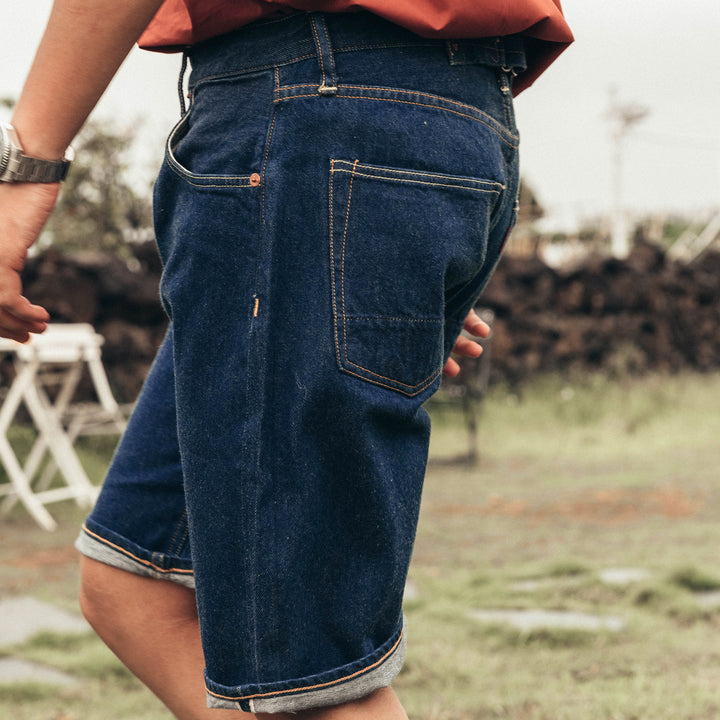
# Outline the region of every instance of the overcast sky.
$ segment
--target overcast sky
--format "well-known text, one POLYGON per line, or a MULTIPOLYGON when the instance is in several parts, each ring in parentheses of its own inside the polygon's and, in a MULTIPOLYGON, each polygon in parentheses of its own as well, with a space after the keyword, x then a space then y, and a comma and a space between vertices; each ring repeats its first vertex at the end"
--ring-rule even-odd
MULTIPOLYGON (((516 107, 521 136, 523 174, 549 212, 548 225, 568 228, 582 219, 608 211, 611 205, 612 151, 609 113, 611 87, 620 105, 640 105, 649 113, 627 133, 623 147, 623 200, 636 213, 659 210, 701 213, 720 205, 720 0, 603 0, 563 0, 565 12, 577 41, 534 86, 519 96, 516 107)), ((138 171, 151 173, 160 161, 162 141, 179 114, 175 85, 180 59, 134 49, 96 111, 97 116, 118 118, 122 126, 138 126, 138 171)), ((0 27, 0 97, 18 95, 49 12, 51 0, 2 0, 4 18, 0 27)))

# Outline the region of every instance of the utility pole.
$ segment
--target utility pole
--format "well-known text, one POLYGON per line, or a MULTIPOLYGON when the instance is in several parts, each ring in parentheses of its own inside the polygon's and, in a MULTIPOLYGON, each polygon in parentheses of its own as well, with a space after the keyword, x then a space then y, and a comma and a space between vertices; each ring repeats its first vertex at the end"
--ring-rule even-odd
POLYGON ((617 92, 615 88, 610 89, 610 104, 608 116, 612 124, 611 136, 612 140, 612 212, 611 249, 613 256, 620 258, 628 257, 630 250, 628 220, 627 213, 624 203, 622 188, 623 172, 623 150, 624 140, 631 127, 646 117, 649 111, 647 108, 637 105, 621 104, 617 98, 617 92))

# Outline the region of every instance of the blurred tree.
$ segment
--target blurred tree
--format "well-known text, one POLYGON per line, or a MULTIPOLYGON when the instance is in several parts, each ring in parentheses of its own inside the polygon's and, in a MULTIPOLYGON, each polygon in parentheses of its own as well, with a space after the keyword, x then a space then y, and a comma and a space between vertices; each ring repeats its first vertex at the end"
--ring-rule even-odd
POLYGON ((99 249, 123 255, 129 254, 128 241, 148 239, 152 234, 151 192, 140 193, 128 178, 128 156, 132 148, 133 136, 127 132, 120 132, 111 121, 92 121, 87 124, 74 143, 75 160, 63 187, 59 201, 42 239, 42 246, 50 244, 71 250, 88 249, 99 249))
POLYGON ((540 203, 534 190, 525 180, 521 178, 518 196, 518 215, 517 220, 518 224, 531 223, 542 218, 545 214, 545 210, 540 203))
POLYGON ((522 177, 518 191, 517 206, 517 223, 510 236, 505 252, 510 255, 523 256, 532 256, 537 254, 540 237, 533 224, 543 217, 545 212, 534 190, 522 177))
MULTIPOLYGON (((153 238, 151 192, 139 192, 128 178, 129 156, 134 138, 131 133, 120 131, 111 120, 96 120, 88 122, 73 144, 75 152, 75 160, 63 187, 58 204, 38 244, 40 249, 52 245, 71 250, 86 249, 100 249, 122 255, 129 255, 128 242, 153 238)), ((0 97, 0 113, 9 115, 16 102, 13 97, 0 97)))

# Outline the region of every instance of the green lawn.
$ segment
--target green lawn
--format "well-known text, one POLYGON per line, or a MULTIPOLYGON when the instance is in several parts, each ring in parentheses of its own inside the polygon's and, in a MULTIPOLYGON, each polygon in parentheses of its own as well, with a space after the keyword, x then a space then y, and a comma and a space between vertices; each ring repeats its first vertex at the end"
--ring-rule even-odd
MULTIPOLYGON (((441 405, 431 407, 434 424, 433 444, 406 609, 409 625, 407 662, 395 685, 413 720, 473 720, 503 718, 518 720, 708 720, 720 717, 720 609, 711 602, 720 585, 720 409, 720 375, 687 375, 613 381, 597 376, 570 383, 553 377, 538 380, 518 394, 496 387, 483 405, 480 428, 481 461, 473 468, 449 462, 465 450, 466 437, 457 413, 441 405), (499 608, 565 610, 621 619, 623 629, 594 631, 569 628, 518 630, 507 624, 482 622, 472 617, 473 611, 499 608), (617 567, 644 571, 640 579, 622 584, 607 583, 603 572, 617 567)), ((0 651, 46 663, 78 676, 80 683, 58 691, 48 686, 23 684, 0 688, 0 717, 21 720, 159 720, 169 715, 119 665, 95 638, 42 635, 20 647, 0 651)), ((19 507, 0 523, 0 586, 3 595, 29 594, 75 609, 77 573, 71 547, 82 513, 68 503, 52 509, 62 526, 54 535, 36 529, 19 507)), ((107 461, 108 446, 89 445, 82 456, 97 477, 107 461)))

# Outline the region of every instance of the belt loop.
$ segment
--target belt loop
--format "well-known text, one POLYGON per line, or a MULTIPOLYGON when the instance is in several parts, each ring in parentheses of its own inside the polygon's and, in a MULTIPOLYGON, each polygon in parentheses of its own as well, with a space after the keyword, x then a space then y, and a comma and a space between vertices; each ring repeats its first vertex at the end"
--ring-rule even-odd
POLYGON ((318 93, 322 95, 333 95, 337 94, 337 83, 335 73, 335 67, 333 53, 327 26, 323 13, 311 13, 310 18, 311 26, 321 71, 321 83, 318 89, 318 93))
POLYGON ((460 49, 460 44, 455 40, 446 40, 445 43, 446 50, 448 57, 449 62, 451 65, 458 64, 456 61, 456 58, 459 53, 460 49))
POLYGON ((504 68, 506 64, 505 55, 505 48, 500 36, 494 38, 494 59, 500 66, 504 68))

